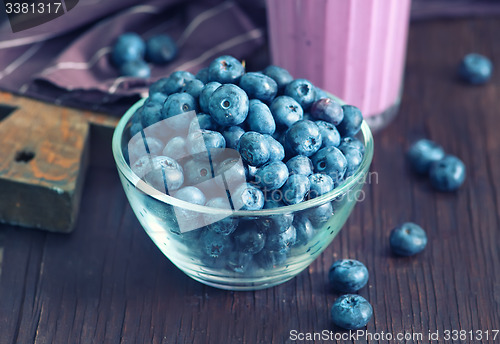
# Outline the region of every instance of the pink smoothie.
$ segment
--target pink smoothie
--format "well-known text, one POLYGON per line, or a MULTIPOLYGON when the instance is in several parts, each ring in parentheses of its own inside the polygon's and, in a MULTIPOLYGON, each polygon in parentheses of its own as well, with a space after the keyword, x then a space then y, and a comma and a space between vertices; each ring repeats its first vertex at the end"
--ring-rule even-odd
POLYGON ((380 115, 393 106, 398 106, 405 58, 410 6, 410 0, 267 0, 270 43, 273 63, 289 70, 295 78, 306 78, 327 91, 360 108, 365 117, 380 115))

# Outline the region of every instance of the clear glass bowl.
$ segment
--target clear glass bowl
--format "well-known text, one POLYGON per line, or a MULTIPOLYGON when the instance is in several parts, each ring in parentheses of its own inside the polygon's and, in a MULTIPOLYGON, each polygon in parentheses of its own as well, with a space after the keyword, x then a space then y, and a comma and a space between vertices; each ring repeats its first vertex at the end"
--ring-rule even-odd
POLYGON ((357 171, 329 193, 298 204, 256 211, 224 209, 214 208, 193 204, 156 191, 145 183, 135 174, 127 163, 124 154, 130 137, 126 135, 131 125, 131 117, 145 100, 141 100, 130 108, 120 120, 114 132, 112 143, 112 150, 122 184, 132 208, 142 226, 156 245, 172 263, 193 279, 214 287, 231 290, 254 290, 266 288, 280 284, 296 276, 316 259, 332 241, 343 226, 357 201, 364 197, 361 193, 373 155, 373 138, 367 123, 363 122, 358 138, 364 143, 365 153, 361 164, 357 171), (201 240, 206 227, 181 233, 175 214, 178 211, 187 211, 191 214, 203 216, 207 214, 221 218, 229 218, 242 224, 256 221, 263 230, 274 230, 275 220, 294 217, 294 224, 302 217, 307 217, 313 225, 313 230, 308 232, 308 241, 304 237, 291 247, 281 251, 262 251, 243 262, 230 255, 223 255, 217 258, 209 257, 203 252, 201 240))

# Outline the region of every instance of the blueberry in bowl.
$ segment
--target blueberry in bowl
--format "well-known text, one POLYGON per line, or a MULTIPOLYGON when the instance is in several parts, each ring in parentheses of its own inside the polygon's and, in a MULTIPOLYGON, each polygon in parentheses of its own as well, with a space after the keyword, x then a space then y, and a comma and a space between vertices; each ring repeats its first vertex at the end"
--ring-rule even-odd
MULTIPOLYGON (((342 144, 351 150, 323 145, 320 127, 314 121, 302 119, 303 107, 291 97, 266 94, 268 106, 256 98, 262 93, 246 91, 238 85, 238 80, 268 80, 252 74, 248 78, 238 63, 228 56, 214 60, 211 73, 196 86, 202 91, 186 96, 181 87, 173 92, 163 92, 174 106, 150 106, 152 100, 142 99, 130 108, 120 120, 115 130, 112 143, 113 154, 124 190, 135 214, 146 232, 165 256, 190 277, 207 285, 230 290, 257 290, 280 284, 296 276, 315 260, 333 240, 346 221, 358 199, 373 156, 373 139, 368 125, 363 121, 357 130, 342 131, 350 135, 324 141, 338 145, 342 144), (278 124, 267 132, 257 116, 250 115, 249 102, 265 108, 265 122, 278 124), (356 164, 346 159, 342 151, 358 151, 356 164)), ((177 82, 179 72, 154 84, 166 85, 177 82)), ((337 130, 332 122, 328 135, 337 130)), ((332 96, 331 101, 344 104, 332 96)), ((304 80, 295 83, 303 86, 304 80)))

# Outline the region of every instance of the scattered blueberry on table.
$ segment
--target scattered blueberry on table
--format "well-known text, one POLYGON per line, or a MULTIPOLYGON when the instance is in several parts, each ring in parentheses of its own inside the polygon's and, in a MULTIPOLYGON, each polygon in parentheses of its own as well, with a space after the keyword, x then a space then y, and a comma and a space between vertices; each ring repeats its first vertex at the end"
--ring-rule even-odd
POLYGON ((423 228, 414 223, 408 222, 400 225, 396 227, 391 231, 389 240, 390 242, 390 247, 393 253, 400 256, 411 256, 423 251, 427 244, 428 239, 426 233, 423 228))
POLYGON ((430 168, 429 177, 431 184, 436 190, 448 192, 457 190, 465 181, 466 173, 466 169, 464 163, 458 158, 452 155, 446 155, 443 159, 433 162, 430 168))
POLYGON ((436 161, 441 160, 445 155, 444 149, 436 143, 430 140, 424 139, 420 139, 413 144, 410 148, 407 153, 410 164, 414 171, 420 174, 428 174, 431 164, 436 161))
POLYGON ((355 330, 365 327, 368 322, 371 318, 373 314, 373 308, 367 300, 361 296, 356 294, 347 294, 339 297, 332 306, 331 311, 332 322, 337 326, 344 329, 355 330))
POLYGON ((359 290, 365 286, 369 277, 369 273, 365 265, 358 260, 350 259, 342 259, 333 263, 329 270, 329 274, 328 275, 330 284, 333 288, 335 290, 342 293, 353 293, 359 290))
POLYGON ((474 53, 468 53, 462 60, 459 66, 458 72, 461 79, 470 84, 477 85, 483 84, 487 82, 491 77, 493 72, 493 65, 490 59, 480 54, 474 53))

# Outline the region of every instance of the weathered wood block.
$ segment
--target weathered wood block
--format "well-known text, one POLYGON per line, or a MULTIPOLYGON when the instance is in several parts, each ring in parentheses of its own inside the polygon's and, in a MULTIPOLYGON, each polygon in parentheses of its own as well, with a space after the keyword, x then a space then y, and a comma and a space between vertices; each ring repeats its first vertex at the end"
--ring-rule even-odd
POLYGON ((71 232, 76 221, 88 160, 90 126, 89 121, 100 117, 87 112, 61 107, 0 92, 0 103, 16 108, 13 112, 0 122, 0 221, 12 224, 58 232, 71 232))

